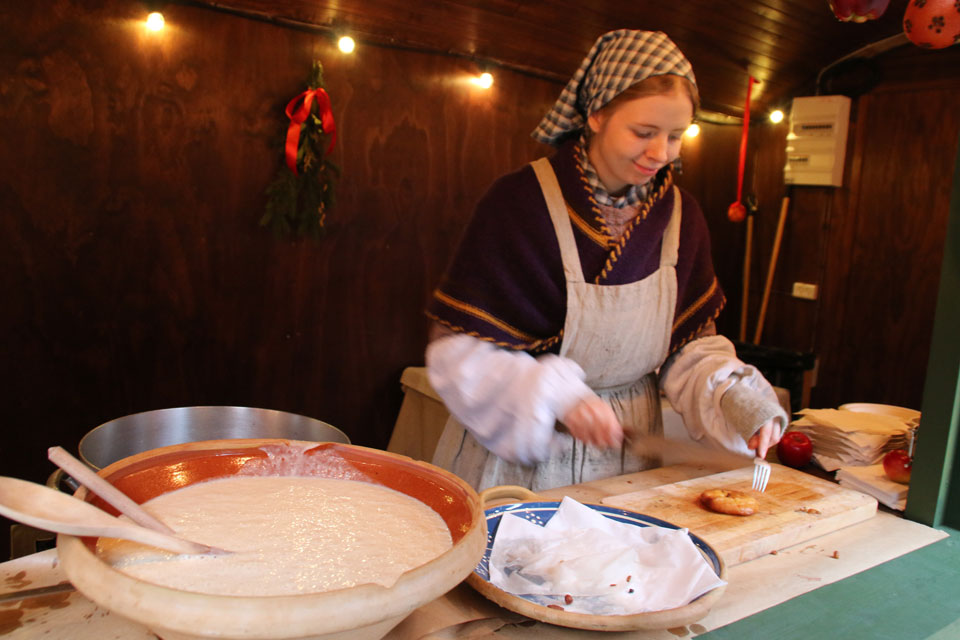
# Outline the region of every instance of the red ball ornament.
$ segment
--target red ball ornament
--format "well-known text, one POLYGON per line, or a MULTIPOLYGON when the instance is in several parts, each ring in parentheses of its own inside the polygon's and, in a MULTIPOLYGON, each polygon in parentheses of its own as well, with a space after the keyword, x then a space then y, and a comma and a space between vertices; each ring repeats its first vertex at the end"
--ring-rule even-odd
POLYGON ((861 23, 870 20, 875 20, 882 16, 889 4, 890 0, 830 0, 829 4, 836 17, 840 20, 845 22, 849 21, 857 23, 861 23))
POLYGON ((729 220, 736 223, 741 222, 746 218, 746 209, 744 205, 738 201, 730 205, 727 212, 727 216, 729 220))
POLYGON ((909 40, 919 47, 927 49, 941 49, 960 42, 960 4, 955 0, 910 0, 904 16, 903 23, 904 32, 909 40))

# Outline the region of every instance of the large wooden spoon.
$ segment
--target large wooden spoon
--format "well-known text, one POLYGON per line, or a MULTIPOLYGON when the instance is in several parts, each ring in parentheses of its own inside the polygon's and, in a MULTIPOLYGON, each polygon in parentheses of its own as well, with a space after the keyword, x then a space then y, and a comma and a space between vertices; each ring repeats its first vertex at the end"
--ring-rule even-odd
POLYGON ((193 554, 222 553, 222 550, 155 530, 115 517, 88 503, 64 493, 36 483, 9 477, 0 477, 0 515, 43 530, 72 535, 115 538, 134 541, 178 553, 193 554))
POLYGON ((48 458, 74 479, 126 516, 142 526, 169 534, 175 534, 173 530, 150 514, 125 494, 96 473, 82 462, 74 457, 61 447, 57 446, 48 449, 48 458))

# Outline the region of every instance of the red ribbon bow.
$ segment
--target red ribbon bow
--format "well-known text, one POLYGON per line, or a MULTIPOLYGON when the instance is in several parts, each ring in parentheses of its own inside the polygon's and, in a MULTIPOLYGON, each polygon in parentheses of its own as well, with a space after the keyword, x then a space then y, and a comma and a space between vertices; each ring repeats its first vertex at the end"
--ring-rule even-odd
POLYGON ((324 132, 330 136, 330 141, 326 153, 329 154, 333 148, 336 140, 336 130, 329 96, 323 88, 309 89, 296 97, 288 103, 285 112, 287 116, 291 121, 288 130, 285 147, 285 154, 287 166, 297 176, 297 156, 300 134, 302 125, 310 114, 314 99, 316 99, 320 118, 324 132), (296 104, 302 100, 302 104, 296 108, 296 104))

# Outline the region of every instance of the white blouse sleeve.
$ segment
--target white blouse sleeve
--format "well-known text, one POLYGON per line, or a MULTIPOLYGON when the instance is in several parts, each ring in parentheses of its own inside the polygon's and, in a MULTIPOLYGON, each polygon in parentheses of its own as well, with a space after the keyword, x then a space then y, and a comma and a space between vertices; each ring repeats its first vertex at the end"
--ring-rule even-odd
POLYGON ((547 459, 551 454, 556 421, 581 400, 595 395, 583 381, 585 373, 573 360, 549 354, 535 358, 524 352, 506 350, 468 335, 458 334, 436 339, 427 346, 426 363, 429 381, 448 409, 476 438, 481 444, 498 456, 511 461, 530 464, 547 459))
POLYGON ((733 344, 724 336, 710 335, 693 340, 682 348, 661 372, 661 385, 668 399, 681 415, 691 438, 713 446, 748 455, 754 455, 745 443, 753 433, 769 420, 776 419, 782 432, 788 422, 787 415, 780 406, 773 388, 758 370, 738 359, 733 344))

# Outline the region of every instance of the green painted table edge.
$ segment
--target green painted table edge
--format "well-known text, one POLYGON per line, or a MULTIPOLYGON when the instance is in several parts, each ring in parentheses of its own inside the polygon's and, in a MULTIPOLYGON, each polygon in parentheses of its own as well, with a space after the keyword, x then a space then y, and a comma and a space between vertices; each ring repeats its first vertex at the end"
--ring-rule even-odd
POLYGON ((780 640, 841 639, 898 640, 954 640, 960 637, 960 530, 943 526, 938 528, 948 533, 949 537, 845 579, 807 593, 744 619, 698 636, 707 640, 759 639, 780 640))

